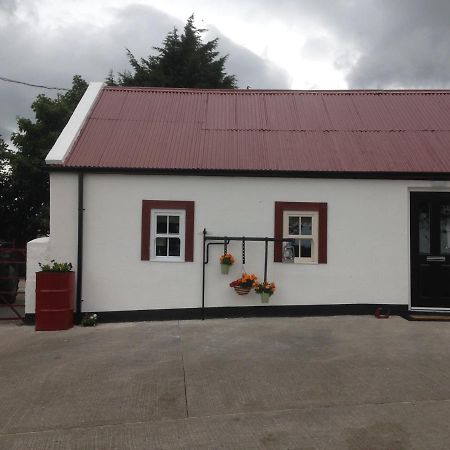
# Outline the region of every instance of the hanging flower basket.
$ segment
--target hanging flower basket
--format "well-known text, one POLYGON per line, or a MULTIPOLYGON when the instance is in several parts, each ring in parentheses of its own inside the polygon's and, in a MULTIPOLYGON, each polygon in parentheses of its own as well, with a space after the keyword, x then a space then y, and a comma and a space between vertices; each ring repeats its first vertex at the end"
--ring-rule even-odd
POLYGON ((243 287, 235 286, 234 288, 235 292, 239 295, 245 295, 250 293, 251 289, 251 287, 243 287))
POLYGON ((272 296, 276 289, 276 287, 275 283, 263 282, 264 283, 260 283, 256 284, 255 288, 255 292, 259 294, 260 294, 262 304, 263 303, 267 303, 269 302, 269 298, 272 296))
POLYGON ((245 295, 249 293, 253 287, 257 284, 257 279, 256 275, 252 274, 248 274, 244 272, 242 275, 242 277, 230 283, 230 287, 234 288, 235 292, 239 295, 245 295))
POLYGON ((231 266, 232 265, 234 264, 235 260, 232 254, 230 253, 225 253, 220 257, 221 273, 224 274, 228 274, 231 266))

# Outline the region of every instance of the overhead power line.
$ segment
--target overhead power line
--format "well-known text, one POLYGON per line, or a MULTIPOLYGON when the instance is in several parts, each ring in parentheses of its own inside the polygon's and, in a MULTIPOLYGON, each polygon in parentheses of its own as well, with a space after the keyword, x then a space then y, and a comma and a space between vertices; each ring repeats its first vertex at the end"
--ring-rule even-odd
POLYGON ((1 82, 2 81, 20 84, 27 86, 41 88, 51 90, 61 90, 68 91, 71 89, 58 87, 53 87, 41 85, 34 84, 16 80, 14 80, 4 77, 0 77, 1 82))

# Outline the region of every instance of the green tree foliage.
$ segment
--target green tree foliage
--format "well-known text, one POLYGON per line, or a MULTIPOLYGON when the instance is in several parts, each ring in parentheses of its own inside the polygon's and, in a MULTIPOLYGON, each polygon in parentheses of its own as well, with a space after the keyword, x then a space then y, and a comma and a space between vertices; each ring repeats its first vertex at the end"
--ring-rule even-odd
POLYGON ((63 94, 58 93, 55 99, 50 98, 43 94, 38 95, 32 106, 35 116, 35 121, 22 117, 18 118, 18 132, 12 134, 12 141, 16 150, 9 149, 3 141, 0 147, 0 161, 3 169, 0 175, 1 198, 0 211, 0 239, 9 240, 15 239, 22 244, 40 235, 48 233, 49 227, 49 176, 45 164, 45 158, 69 119, 88 86, 79 75, 73 77, 72 89, 63 94))
POLYGON ((184 29, 184 34, 179 35, 176 28, 167 34, 162 47, 153 47, 158 53, 145 59, 138 59, 127 49, 128 58, 134 73, 127 71, 118 74, 117 81, 114 77, 112 70, 106 80, 107 85, 173 87, 206 88, 236 88, 236 76, 225 74, 224 66, 228 55, 220 57, 216 50, 218 45, 218 38, 207 42, 203 43, 201 36, 207 30, 194 27, 194 15, 188 19, 184 29))
MULTIPOLYGON (((7 175, 8 171, 8 163, 10 155, 10 150, 6 143, 4 141, 1 135, 0 136, 0 183, 4 182, 6 178, 4 175, 7 175)), ((0 194, 0 196, 2 192, 1 190, 0 194)))
POLYGON ((11 202, 10 197, 10 170, 9 163, 11 156, 11 151, 0 135, 0 241, 6 238, 5 228, 9 228, 9 223, 7 223, 7 217, 5 213, 7 205, 11 202))

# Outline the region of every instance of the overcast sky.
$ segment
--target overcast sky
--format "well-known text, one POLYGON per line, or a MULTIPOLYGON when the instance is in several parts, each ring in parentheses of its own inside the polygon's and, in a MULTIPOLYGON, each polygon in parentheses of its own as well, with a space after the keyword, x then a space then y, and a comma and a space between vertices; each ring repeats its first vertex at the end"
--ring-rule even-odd
MULTIPOLYGON (((174 26, 181 29, 191 13, 195 13, 197 27, 209 29, 206 39, 219 38, 219 52, 229 55, 226 70, 237 76, 240 87, 287 89, 331 89, 450 88, 450 0, 161 0, 0 0, 0 76, 50 86, 70 87, 73 74, 79 74, 87 81, 103 81, 109 70, 122 71, 129 67, 124 48, 129 48, 138 57, 147 57, 174 26)), ((33 117, 30 105, 39 93, 54 94, 50 91, 0 81, 0 133, 7 140, 16 126, 16 116, 33 117)))

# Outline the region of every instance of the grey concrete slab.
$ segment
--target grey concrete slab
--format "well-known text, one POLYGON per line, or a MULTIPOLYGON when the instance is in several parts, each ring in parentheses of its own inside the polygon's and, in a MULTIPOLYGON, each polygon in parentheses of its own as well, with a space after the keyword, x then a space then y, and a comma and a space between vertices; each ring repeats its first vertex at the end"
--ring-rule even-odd
POLYGON ((188 402, 191 415, 241 412, 258 410, 287 409, 309 406, 420 400, 450 398, 450 348, 447 344, 450 337, 450 327, 445 324, 439 327, 427 322, 423 327, 396 317, 388 321, 364 317, 340 317, 336 318, 295 318, 221 321, 198 323, 182 323, 183 351, 188 355, 185 359, 188 402))
POLYGON ((102 326, 94 328, 77 328, 62 332, 35 332, 32 327, 10 327, 10 335, 2 326, 0 334, 0 379, 8 382, 0 385, 0 432, 35 431, 52 428, 139 421, 144 420, 186 417, 182 360, 178 345, 179 337, 177 323, 152 323, 148 324, 126 324, 102 326), (8 346, 9 335, 13 340, 8 346))
POLYGON ((129 423, 92 427, 60 429, 35 433, 25 433, 0 435, 0 448, 6 450, 44 450, 75 450, 188 449, 240 449, 244 450, 259 449, 342 449, 399 450, 414 449, 421 450, 448 449, 450 436, 448 424, 450 404, 446 402, 375 404, 352 406, 318 407, 295 410, 211 416, 164 421, 129 423))
POLYGON ((450 324, 443 322, 409 322, 397 317, 382 321, 371 317, 345 317, 319 318, 273 318, 115 324, 102 324, 95 328, 77 328, 62 332, 35 332, 33 328, 7 323, 0 326, 0 449, 54 449, 241 448, 363 449, 449 448, 450 428, 448 421, 450 410, 450 324))

